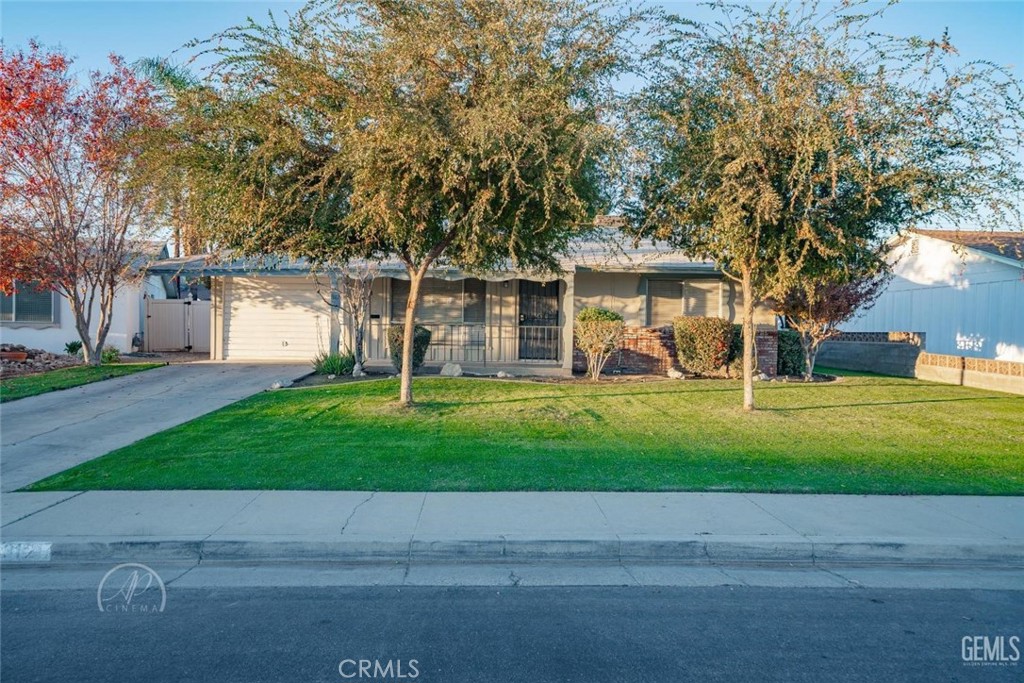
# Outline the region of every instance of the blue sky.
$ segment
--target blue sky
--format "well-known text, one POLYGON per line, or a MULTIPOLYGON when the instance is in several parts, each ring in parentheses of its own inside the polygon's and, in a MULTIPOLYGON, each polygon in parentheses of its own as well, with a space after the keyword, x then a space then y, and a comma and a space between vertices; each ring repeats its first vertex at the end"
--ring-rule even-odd
MULTIPOLYGON (((132 61, 142 57, 167 57, 191 39, 207 37, 250 16, 263 18, 268 10, 282 15, 287 10, 298 6, 299 2, 223 0, 124 0, 120 1, 0 0, 0 37, 8 48, 21 47, 34 38, 49 47, 60 47, 75 58, 78 69, 104 69, 107 54, 114 51, 132 61)), ((878 27, 901 35, 914 34, 936 38, 946 27, 964 59, 985 58, 1003 65, 1013 65, 1019 77, 1024 71, 1024 0, 1008 0, 993 2, 978 0, 941 1, 910 0, 889 10, 878 27)), ((707 15, 693 1, 677 0, 659 3, 682 15, 700 18, 707 15)))

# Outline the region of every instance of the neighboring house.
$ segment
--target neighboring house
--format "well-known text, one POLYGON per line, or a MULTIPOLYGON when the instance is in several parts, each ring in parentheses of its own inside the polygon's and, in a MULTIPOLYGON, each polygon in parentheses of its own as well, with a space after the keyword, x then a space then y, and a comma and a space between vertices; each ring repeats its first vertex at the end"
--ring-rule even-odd
POLYGON ((918 230, 894 238, 892 256, 894 276, 872 308, 842 328, 847 332, 925 332, 925 349, 931 353, 1012 361, 1024 361, 1024 232, 987 232, 918 230))
MULTIPOLYGON (((585 306, 601 306, 624 315, 630 352, 612 358, 609 369, 661 372, 673 363, 674 346, 669 326, 673 317, 683 315, 718 316, 738 322, 742 313, 739 286, 723 278, 712 263, 692 260, 678 254, 662 252, 648 244, 639 247, 609 250, 602 242, 579 242, 562 262, 562 274, 547 277, 514 272, 467 273, 454 268, 437 267, 423 285, 417 320, 433 333, 426 364, 458 363, 466 367, 514 368, 529 367, 531 372, 570 372, 574 362, 572 333, 575 314, 585 306)), ((149 268, 151 273, 211 277, 211 358, 229 360, 307 361, 330 347, 332 329, 343 347, 351 344, 350 327, 331 315, 328 278, 311 274, 306 262, 281 259, 216 263, 202 256, 158 262, 149 268)), ((403 321, 409 286, 404 266, 397 262, 383 262, 373 288, 365 349, 370 366, 391 365, 386 345, 386 327, 403 321)), ((774 330, 774 314, 759 306, 756 322, 774 330)))
MULTIPOLYGON (((19 286, 13 295, 0 294, 0 341, 62 354, 67 343, 79 339, 74 316, 69 301, 60 293, 51 290, 37 291, 29 284, 19 286)), ((142 282, 121 287, 115 295, 111 325, 106 342, 107 346, 115 347, 124 352, 132 352, 132 341, 144 331, 144 298, 167 298, 167 282, 160 275, 147 275, 142 282)), ((94 306, 91 322, 91 335, 95 336, 99 320, 98 306, 94 306)), ((154 247, 152 257, 162 259, 167 257, 166 245, 154 247)))

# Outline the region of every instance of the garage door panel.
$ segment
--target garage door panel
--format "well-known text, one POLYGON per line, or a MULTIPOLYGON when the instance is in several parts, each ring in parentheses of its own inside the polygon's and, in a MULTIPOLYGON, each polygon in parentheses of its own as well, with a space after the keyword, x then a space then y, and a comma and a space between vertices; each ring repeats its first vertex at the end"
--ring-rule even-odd
POLYGON ((226 360, 311 360, 316 354, 327 348, 330 329, 329 307, 320 296, 313 280, 301 277, 235 278, 226 280, 225 293, 224 347, 226 360))

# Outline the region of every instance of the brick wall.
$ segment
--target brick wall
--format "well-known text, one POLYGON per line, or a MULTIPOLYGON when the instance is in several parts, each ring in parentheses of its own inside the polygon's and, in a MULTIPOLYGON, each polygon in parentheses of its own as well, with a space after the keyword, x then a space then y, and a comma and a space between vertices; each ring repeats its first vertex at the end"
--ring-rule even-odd
POLYGON ((756 358, 758 371, 772 377, 776 376, 778 364, 778 330, 757 330, 755 334, 756 358))
MULTIPOLYGON (((671 368, 680 369, 676 359, 676 350, 673 332, 670 326, 654 328, 627 326, 624 331, 623 343, 618 351, 612 354, 605 367, 605 372, 617 371, 626 374, 664 374, 671 368)), ((586 360, 584 354, 578 348, 574 348, 573 371, 586 372, 586 360)))
MULTIPOLYGON (((665 375, 670 368, 682 370, 677 360, 673 328, 669 326, 655 328, 627 326, 621 348, 611 356, 605 368, 605 372, 619 372, 625 374, 646 374, 665 375)), ((757 358, 758 370, 773 377, 777 372, 778 332, 773 330, 759 330, 756 334, 757 358)), ((574 348, 573 367, 574 372, 586 372, 586 360, 584 354, 578 348, 574 348)))

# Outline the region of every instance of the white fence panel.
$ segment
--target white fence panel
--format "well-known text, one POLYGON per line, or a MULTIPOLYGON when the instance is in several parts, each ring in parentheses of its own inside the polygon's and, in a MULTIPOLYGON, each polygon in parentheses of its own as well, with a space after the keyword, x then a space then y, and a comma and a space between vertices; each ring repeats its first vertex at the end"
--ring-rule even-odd
POLYGON ((146 352, 188 351, 210 353, 210 302, 173 299, 147 299, 144 341, 146 352))
POLYGON ((209 301, 193 301, 190 310, 188 330, 188 340, 192 353, 209 353, 211 336, 211 305, 209 301))
POLYGON ((158 300, 146 299, 146 316, 144 338, 146 350, 152 352, 184 350, 187 344, 186 339, 186 327, 185 323, 186 307, 181 300, 162 299, 158 300))

